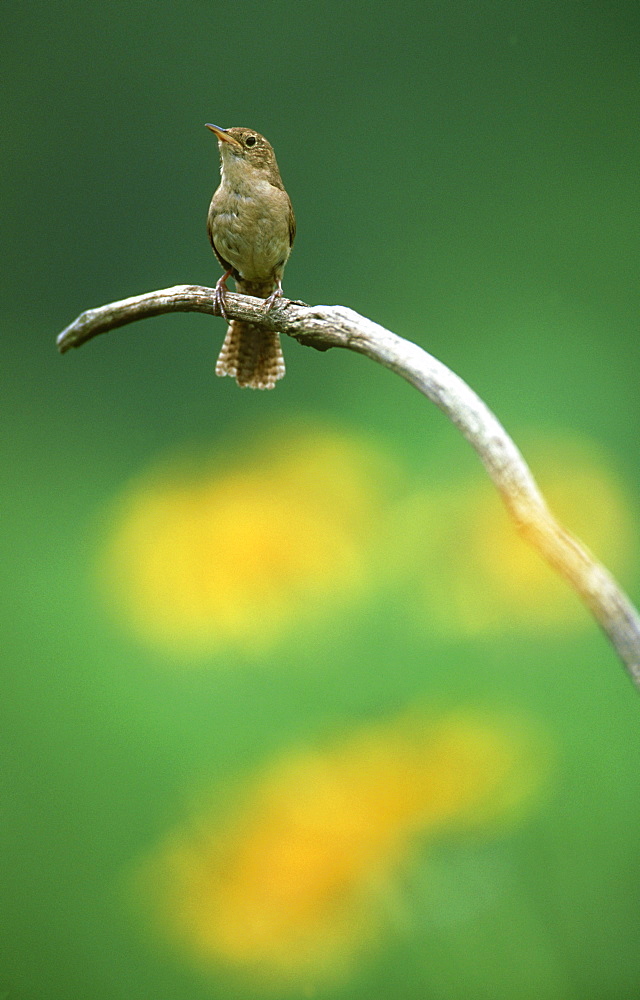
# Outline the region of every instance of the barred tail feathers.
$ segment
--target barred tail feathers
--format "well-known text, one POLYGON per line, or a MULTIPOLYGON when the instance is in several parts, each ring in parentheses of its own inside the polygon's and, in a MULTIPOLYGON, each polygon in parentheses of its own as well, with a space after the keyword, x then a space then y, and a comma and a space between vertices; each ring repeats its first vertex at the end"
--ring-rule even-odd
POLYGON ((216 376, 235 376, 238 386, 258 389, 273 389, 277 381, 285 376, 285 366, 279 334, 252 323, 234 320, 229 325, 216 365, 216 376))
MULTIPOLYGON (((238 386, 259 389, 272 389, 285 374, 285 364, 278 333, 267 330, 259 325, 244 321, 232 320, 229 326, 216 365, 216 376, 235 376, 238 386)), ((253 283, 236 278, 236 286, 239 293, 266 298, 274 291, 275 284, 272 278, 269 282, 253 283)))

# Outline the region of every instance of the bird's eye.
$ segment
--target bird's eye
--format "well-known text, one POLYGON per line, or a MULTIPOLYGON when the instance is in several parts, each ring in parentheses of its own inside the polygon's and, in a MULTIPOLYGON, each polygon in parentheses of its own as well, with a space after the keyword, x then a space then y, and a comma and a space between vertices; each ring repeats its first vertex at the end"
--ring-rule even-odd
POLYGON ((252 135, 249 135, 245 140, 245 145, 249 147, 253 147, 256 143, 257 141, 256 136, 252 135))

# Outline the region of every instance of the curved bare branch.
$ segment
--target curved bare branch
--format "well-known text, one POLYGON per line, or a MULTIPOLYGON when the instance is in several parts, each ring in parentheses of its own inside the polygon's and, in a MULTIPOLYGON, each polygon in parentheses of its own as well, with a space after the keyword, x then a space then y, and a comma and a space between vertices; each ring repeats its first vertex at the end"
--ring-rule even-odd
MULTIPOLYGON (((229 292, 225 299, 228 318, 251 320, 297 339, 300 343, 320 350, 341 347, 363 354, 402 376, 444 412, 475 449, 500 494, 520 533, 575 589, 607 635, 625 665, 635 685, 640 688, 640 614, 613 578, 578 539, 565 529, 550 512, 521 453, 492 412, 460 377, 419 347, 343 306, 310 306, 282 298, 266 313, 263 300, 229 292)), ((213 289, 195 285, 180 285, 115 302, 84 312, 58 336, 57 344, 61 354, 97 335, 141 319, 173 311, 194 311, 213 314, 213 289)))

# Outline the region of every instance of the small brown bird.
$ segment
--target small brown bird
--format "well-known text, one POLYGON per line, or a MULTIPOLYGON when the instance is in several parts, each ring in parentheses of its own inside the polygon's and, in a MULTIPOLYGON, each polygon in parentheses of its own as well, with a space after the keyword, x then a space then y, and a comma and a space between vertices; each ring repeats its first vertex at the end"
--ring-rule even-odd
MULTIPOLYGON (((225 273, 216 284, 215 301, 224 316, 226 280, 233 275, 239 292, 266 299, 267 310, 282 294, 281 283, 285 265, 291 251, 296 227, 294 214, 289 197, 283 186, 273 149, 264 137, 252 129, 241 127, 223 129, 211 124, 205 125, 217 135, 221 161, 221 182, 214 194, 209 209, 207 225, 210 242, 225 273)), ((238 386, 271 390, 285 374, 285 365, 278 334, 248 322, 231 320, 216 366, 216 374, 235 376, 238 386)))

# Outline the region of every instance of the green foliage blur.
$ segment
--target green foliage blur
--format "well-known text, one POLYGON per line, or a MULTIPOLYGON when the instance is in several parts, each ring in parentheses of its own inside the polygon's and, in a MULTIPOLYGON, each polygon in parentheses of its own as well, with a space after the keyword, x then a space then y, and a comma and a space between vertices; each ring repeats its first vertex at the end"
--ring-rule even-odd
MULTIPOLYGON (((538 570, 498 580, 505 565, 524 566, 507 527, 489 528, 500 512, 475 455, 435 409, 392 374, 348 352, 317 352, 284 342, 287 376, 272 393, 251 393, 213 375, 224 323, 196 314, 162 317, 113 332, 61 358, 55 351, 55 335, 87 307, 177 283, 215 284, 220 272, 206 239, 205 217, 218 177, 218 148, 203 123, 253 126, 271 140, 298 219, 298 236, 284 279, 285 295, 310 302, 346 304, 421 345, 458 372, 489 404, 543 477, 568 490, 566 516, 638 601, 640 297, 638 282, 640 13, 637 3, 531 3, 526 0, 429 0, 425 3, 145 2, 28 4, 4 0, 1 6, 2 188, 2 626, 0 686, 0 999, 5 1000, 185 1000, 302 996, 357 999, 628 1000, 640 983, 640 702, 609 645, 571 594, 538 600, 538 570), (345 970, 294 985, 219 962, 197 964, 154 927, 134 898, 138 866, 211 794, 222 826, 235 788, 250 787, 279 760, 375 727, 417 706, 437 719, 456 709, 523 720, 538 733, 539 789, 517 820, 482 839, 457 826, 439 841, 415 842, 401 863, 377 871, 378 931, 345 970), (264 556, 265 594, 282 621, 265 642, 210 642, 180 650, 131 623, 131 592, 112 579, 148 566, 127 548, 127 506, 184 467, 191 500, 217 513, 228 470, 260 492, 267 476, 257 456, 265 439, 275 456, 268 481, 274 517, 291 526, 291 553, 264 556), (339 463, 296 478, 318 433, 338 442, 339 463), (340 549, 324 516, 331 489, 342 498, 340 549), (334 559, 301 570, 309 533, 334 559), (305 577, 292 604, 279 599, 299 571, 305 577)), ((218 536, 172 535, 163 520, 164 563, 153 548, 147 572, 155 619, 171 623, 183 578, 165 575, 183 539, 205 569, 221 559, 218 536), (165 612, 152 567, 173 588, 165 612)), ((252 564, 240 574, 232 551, 210 603, 253 580, 246 621, 259 622, 261 599, 252 564)))

